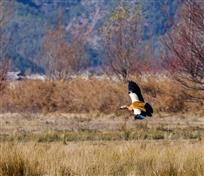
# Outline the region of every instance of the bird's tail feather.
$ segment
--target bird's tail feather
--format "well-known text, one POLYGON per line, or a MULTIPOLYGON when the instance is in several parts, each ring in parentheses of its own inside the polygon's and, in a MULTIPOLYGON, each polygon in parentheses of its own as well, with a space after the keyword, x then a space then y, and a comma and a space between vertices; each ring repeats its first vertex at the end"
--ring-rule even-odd
POLYGON ((145 103, 145 108, 147 117, 148 116, 152 116, 153 110, 152 106, 148 103, 145 103))

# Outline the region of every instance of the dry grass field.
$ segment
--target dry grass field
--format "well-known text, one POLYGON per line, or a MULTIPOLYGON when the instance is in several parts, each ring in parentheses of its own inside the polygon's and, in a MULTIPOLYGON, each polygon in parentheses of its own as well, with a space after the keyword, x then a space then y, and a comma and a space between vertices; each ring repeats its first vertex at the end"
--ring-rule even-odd
POLYGON ((152 104, 155 111, 153 117, 140 121, 134 121, 130 112, 118 110, 120 106, 129 103, 129 98, 127 94, 127 85, 118 81, 90 79, 75 79, 67 82, 55 81, 26 81, 10 83, 1 93, 0 106, 0 176, 95 176, 204 176, 204 114, 202 101, 193 102, 189 100, 182 88, 171 79, 166 77, 161 77, 158 82, 156 77, 148 76, 136 81, 140 83, 145 100, 152 104))
POLYGON ((28 143, 1 143, 0 164, 0 175, 3 176, 69 176, 75 175, 90 176, 100 175, 101 176, 123 176, 127 175, 132 176, 200 176, 204 175, 204 144, 201 142, 194 143, 188 142, 153 142, 124 141, 106 142, 70 142, 65 145, 61 143, 46 143, 42 144, 30 142, 28 143))
POLYGON ((10 113, 0 114, 0 141, 10 141, 29 142, 27 141, 43 142, 74 141, 85 141, 89 140, 94 141, 101 140, 105 141, 122 140, 164 140, 192 139, 201 140, 204 136, 204 118, 198 115, 193 116, 190 114, 184 118, 182 114, 166 115, 168 114, 156 114, 152 117, 141 121, 134 121, 130 115, 126 117, 120 116, 113 114, 106 115, 98 114, 68 114, 54 113, 48 114, 10 113), (162 115, 163 118, 159 117, 162 115))
POLYGON ((74 176, 82 175, 93 176, 97 175, 102 176, 169 176, 200 176, 204 175, 204 119, 199 116, 184 117, 176 115, 166 117, 163 113, 164 119, 157 115, 144 121, 136 121, 120 117, 115 117, 114 114, 101 116, 97 118, 87 114, 82 115, 72 114, 27 114, 29 113, 15 114, 8 113, 0 115, 0 176, 74 176))

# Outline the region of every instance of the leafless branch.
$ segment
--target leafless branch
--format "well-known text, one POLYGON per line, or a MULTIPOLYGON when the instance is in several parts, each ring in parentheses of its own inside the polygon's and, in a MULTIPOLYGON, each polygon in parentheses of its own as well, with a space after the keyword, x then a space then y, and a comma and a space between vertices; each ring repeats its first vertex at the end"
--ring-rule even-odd
POLYGON ((163 41, 168 51, 166 54, 166 58, 165 60, 168 65, 169 70, 175 75, 176 80, 182 84, 186 88, 191 90, 200 91, 204 91, 204 3, 196 0, 187 0, 184 4, 182 10, 181 8, 181 13, 179 25, 178 25, 169 33, 168 33, 163 41))
POLYGON ((138 53, 140 39, 138 31, 140 22, 140 19, 138 15, 128 17, 125 10, 122 8, 118 8, 113 14, 113 20, 110 20, 109 24, 104 28, 103 33, 103 39, 105 67, 108 71, 110 71, 114 74, 120 79, 124 81, 126 81, 131 73, 135 73, 140 74, 141 72, 142 66, 140 61, 140 57, 138 53))

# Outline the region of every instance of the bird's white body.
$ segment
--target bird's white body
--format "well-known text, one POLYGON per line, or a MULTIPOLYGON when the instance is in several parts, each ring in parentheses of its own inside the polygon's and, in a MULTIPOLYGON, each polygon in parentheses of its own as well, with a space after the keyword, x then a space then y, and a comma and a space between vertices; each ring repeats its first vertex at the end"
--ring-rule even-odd
POLYGON ((141 110, 140 109, 136 109, 135 107, 134 111, 134 115, 141 114, 141 110))
POLYGON ((136 101, 139 101, 138 96, 134 93, 130 92, 129 95, 131 99, 132 103, 136 101))
MULTIPOLYGON (((139 100, 138 96, 134 93, 130 92, 129 95, 131 99, 132 103, 136 101, 140 101, 139 100)), ((136 108, 132 111, 134 111, 134 115, 141 114, 141 110, 140 109, 136 109, 136 108)))

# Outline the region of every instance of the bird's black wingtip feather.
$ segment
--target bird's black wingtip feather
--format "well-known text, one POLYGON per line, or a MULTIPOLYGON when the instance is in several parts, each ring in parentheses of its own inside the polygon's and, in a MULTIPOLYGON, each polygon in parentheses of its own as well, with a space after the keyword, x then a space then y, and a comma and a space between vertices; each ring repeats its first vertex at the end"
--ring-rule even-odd
POLYGON ((128 89, 133 91, 140 90, 139 86, 133 81, 132 80, 128 80, 128 89))
POLYGON ((128 80, 128 85, 130 83, 131 84, 132 83, 136 83, 134 81, 130 80, 128 80))
POLYGON ((140 101, 144 102, 144 99, 141 93, 141 91, 138 85, 136 85, 138 84, 131 80, 129 81, 128 82, 128 91, 136 94, 138 97, 140 101))

